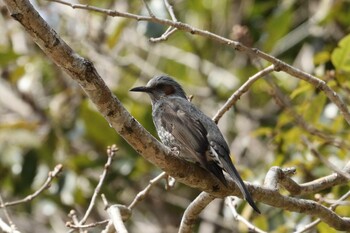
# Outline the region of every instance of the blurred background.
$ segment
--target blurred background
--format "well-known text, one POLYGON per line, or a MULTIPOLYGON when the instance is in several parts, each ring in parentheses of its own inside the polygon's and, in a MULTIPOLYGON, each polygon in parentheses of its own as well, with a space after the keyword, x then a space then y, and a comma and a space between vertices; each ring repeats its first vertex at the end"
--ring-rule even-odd
MULTIPOLYGON (((70 210, 74 208, 81 219, 86 210, 107 158, 106 147, 115 143, 119 149, 102 190, 110 202, 129 205, 136 195, 161 171, 141 157, 112 129, 87 98, 81 88, 48 59, 17 22, 11 18, 4 3, 0 2, 0 151, 0 193, 4 201, 18 200, 37 190, 47 178, 47 173, 59 163, 63 164, 63 171, 47 190, 31 202, 6 208, 20 232, 67 232, 65 225, 70 210)), ((160 36, 167 28, 161 25, 108 16, 98 13, 75 9, 54 2, 30 1, 43 17, 76 52, 92 61, 103 79, 128 110, 147 130, 156 135, 151 116, 151 103, 146 95, 127 92, 131 87, 143 85, 153 76, 164 73, 174 77, 182 84, 187 94, 194 96, 193 102, 212 118, 232 93, 250 77, 268 64, 205 38, 178 31, 165 42, 151 43, 148 38, 160 36)), ((349 126, 337 109, 319 90, 307 83, 279 71, 257 82, 218 123, 231 148, 232 158, 244 180, 261 185, 270 166, 297 167, 297 174, 293 177, 298 183, 308 182, 333 172, 313 156, 300 139, 305 136, 318 147, 320 153, 341 169, 349 159, 349 126)), ((338 0, 317 0, 305 1, 291 0, 269 1, 203 0, 197 1, 169 0, 179 21, 258 48, 327 82, 346 103, 350 103, 349 58, 350 38, 345 36, 350 32, 350 2, 338 0)), ((126 224, 130 232, 177 232, 183 211, 200 192, 178 183, 172 190, 165 191, 163 181, 153 188, 147 198, 136 207, 126 224)), ((269 232, 290 232, 314 220, 309 216, 285 211, 259 203, 262 215, 256 215, 246 202, 240 201, 237 211, 258 227, 269 232)), ((231 212, 222 200, 215 200, 201 213, 195 232, 247 232, 247 227, 233 219, 231 212)), ((87 1, 73 2, 144 15, 148 14, 141 0, 87 1)), ((348 190, 349 186, 338 186, 319 193, 327 200, 337 199, 348 190)), ((147 1, 155 16, 170 19, 162 0, 147 1)), ((99 198, 88 223, 99 221, 108 217, 99 198)), ((337 232, 325 224, 320 223, 312 232, 337 232)), ((350 207, 345 206, 337 208, 337 213, 350 217, 350 207)), ((103 227, 97 227, 89 232, 100 232, 103 227)), ((6 219, 0 209, 0 218, 6 219)), ((302 197, 314 199, 313 195, 302 197)))

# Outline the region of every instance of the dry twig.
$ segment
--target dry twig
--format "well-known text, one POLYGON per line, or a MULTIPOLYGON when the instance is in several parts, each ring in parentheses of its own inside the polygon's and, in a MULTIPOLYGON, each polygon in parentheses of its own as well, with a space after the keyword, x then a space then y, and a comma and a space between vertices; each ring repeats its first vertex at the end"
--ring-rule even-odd
MULTIPOLYGON (((13 222, 7 210, 6 206, 4 206, 3 209, 4 214, 9 224, 9 225, 6 223, 0 218, 0 228, 3 232, 14 233, 19 233, 16 226, 13 222)), ((4 204, 3 201, 1 194, 0 196, 0 205, 2 205, 4 204)))
MULTIPOLYGON (((302 233, 308 231, 313 228, 322 221, 321 220, 320 218, 319 218, 314 221, 307 225, 306 225, 300 229, 299 229, 293 233, 302 233)), ((343 201, 350 197, 350 191, 349 191, 345 194, 329 207, 330 210, 335 210, 340 204, 341 206, 342 201, 343 201)))
POLYGON ((47 179, 41 187, 32 194, 31 194, 20 200, 10 202, 0 203, 0 208, 21 204, 28 202, 39 196, 42 192, 50 187, 52 181, 61 171, 63 166, 60 164, 59 164, 55 166, 54 170, 49 172, 48 175, 47 179))
MULTIPOLYGON (((278 185, 281 185, 288 191, 293 195, 304 195, 316 193, 331 187, 338 185, 347 184, 347 179, 337 173, 334 173, 329 175, 310 182, 299 184, 290 177, 296 172, 295 168, 286 168, 282 169, 279 167, 275 166, 271 167, 265 177, 264 183, 264 187, 269 189, 278 191, 279 188, 278 185)), ((342 170, 345 173, 350 173, 350 161, 342 170)))
POLYGON ((127 230, 125 226, 123 221, 127 220, 131 215, 131 209, 123 205, 116 204, 114 205, 109 205, 109 204, 105 196, 102 194, 101 196, 106 209, 108 214, 110 218, 110 222, 113 223, 114 229, 115 227, 116 232, 121 233, 127 233, 127 230))
MULTIPOLYGON (((93 225, 100 225, 105 223, 105 221, 102 221, 102 223, 94 223, 86 225, 84 225, 94 206, 96 202, 96 200, 100 192, 102 186, 106 177, 109 168, 118 149, 115 144, 107 147, 107 152, 108 158, 106 164, 104 165, 104 169, 101 175, 98 183, 95 189, 92 197, 90 201, 89 206, 82 219, 79 221, 74 221, 74 224, 73 224, 69 222, 66 223, 66 226, 74 229, 89 228, 93 225)), ((74 219, 72 218, 73 220, 77 219, 77 217, 74 210, 72 216, 74 216, 74 219)))
POLYGON ((138 193, 132 202, 128 207, 129 209, 133 209, 136 205, 144 199, 150 191, 154 184, 158 182, 162 179, 167 177, 167 174, 164 172, 163 172, 156 177, 149 181, 149 183, 143 190, 138 193))
POLYGON ((192 232, 193 227, 196 220, 197 220, 198 216, 202 211, 209 203, 215 199, 215 197, 214 197, 209 194, 205 192, 201 192, 191 203, 186 209, 183 215, 178 233, 188 233, 192 232))
POLYGON ((306 137, 302 137, 303 142, 307 145, 313 155, 319 159, 322 163, 330 169, 339 174, 343 176, 349 180, 350 180, 350 174, 346 172, 344 172, 321 155, 312 144, 306 137))
POLYGON ((240 98, 244 93, 246 93, 253 84, 255 82, 259 79, 267 75, 276 69, 274 65, 271 65, 258 72, 249 78, 240 88, 236 90, 226 102, 219 110, 213 118, 214 123, 218 123, 218 122, 225 112, 227 112, 240 98))
POLYGON ((226 205, 228 205, 233 215, 234 219, 235 219, 240 222, 241 222, 247 226, 249 230, 250 233, 266 233, 266 232, 260 229, 255 226, 250 222, 238 213, 236 209, 236 198, 229 196, 230 197, 226 197, 225 201, 226 205))
POLYGON ((119 149, 115 146, 117 145, 107 146, 107 152, 108 158, 106 164, 104 165, 104 169, 101 175, 98 183, 95 189, 88 208, 84 216, 79 222, 79 224, 84 224, 86 221, 91 212, 94 205, 99 194, 104 181, 108 172, 108 170, 112 163, 114 157, 116 153, 119 149))

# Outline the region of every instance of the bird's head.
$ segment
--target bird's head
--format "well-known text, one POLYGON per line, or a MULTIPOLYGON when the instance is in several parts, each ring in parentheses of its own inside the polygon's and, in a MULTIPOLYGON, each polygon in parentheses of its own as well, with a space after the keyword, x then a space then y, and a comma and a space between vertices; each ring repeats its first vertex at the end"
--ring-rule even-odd
POLYGON ((162 98, 171 97, 179 97, 187 99, 186 95, 181 85, 172 78, 168 76, 164 75, 160 76, 157 76, 153 78, 148 82, 146 86, 142 86, 133 88, 129 91, 139 92, 143 92, 147 93, 151 97, 152 103, 153 103, 162 98))

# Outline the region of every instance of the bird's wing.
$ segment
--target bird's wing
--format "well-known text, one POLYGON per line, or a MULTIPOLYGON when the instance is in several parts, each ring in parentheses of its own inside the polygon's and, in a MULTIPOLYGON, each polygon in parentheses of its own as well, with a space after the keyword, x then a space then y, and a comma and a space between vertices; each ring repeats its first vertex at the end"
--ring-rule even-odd
POLYGON ((205 156, 197 157, 200 155, 204 155, 205 151, 207 151, 209 147, 209 143, 207 137, 207 132, 205 128, 202 123, 187 111, 179 107, 182 105, 177 105, 170 103, 163 106, 162 118, 161 123, 163 127, 175 137, 177 141, 181 143, 181 145, 185 147, 190 151, 194 151, 198 153, 195 159, 201 163, 205 156))

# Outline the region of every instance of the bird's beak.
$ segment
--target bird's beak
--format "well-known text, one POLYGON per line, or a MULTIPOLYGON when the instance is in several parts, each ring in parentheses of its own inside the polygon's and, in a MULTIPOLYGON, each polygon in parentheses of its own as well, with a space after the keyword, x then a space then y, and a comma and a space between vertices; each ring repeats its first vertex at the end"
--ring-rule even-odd
POLYGON ((149 88, 145 86, 139 86, 141 87, 136 87, 129 90, 129 91, 136 92, 149 92, 149 88))

